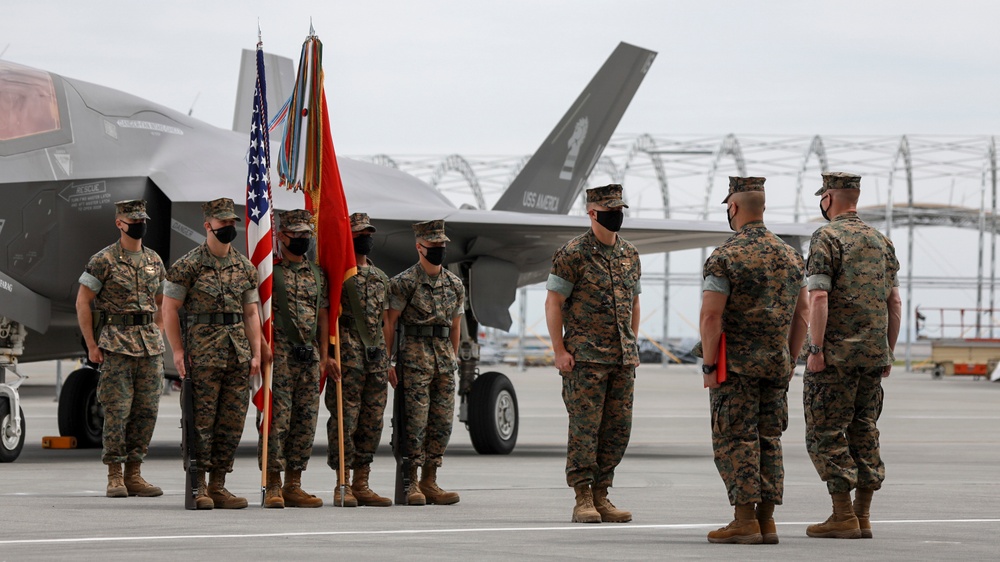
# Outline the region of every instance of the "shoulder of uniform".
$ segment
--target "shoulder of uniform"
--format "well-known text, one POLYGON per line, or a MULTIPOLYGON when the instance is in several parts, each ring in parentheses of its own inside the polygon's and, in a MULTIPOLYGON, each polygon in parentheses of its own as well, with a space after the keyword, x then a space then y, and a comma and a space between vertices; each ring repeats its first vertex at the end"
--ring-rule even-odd
POLYGON ((462 284, 461 278, 456 274, 448 269, 444 268, 443 267, 442 271, 450 280, 460 285, 462 284))
POLYGON ((384 281, 388 281, 389 278, 385 272, 379 268, 371 264, 370 270, 374 275, 378 277, 384 281))

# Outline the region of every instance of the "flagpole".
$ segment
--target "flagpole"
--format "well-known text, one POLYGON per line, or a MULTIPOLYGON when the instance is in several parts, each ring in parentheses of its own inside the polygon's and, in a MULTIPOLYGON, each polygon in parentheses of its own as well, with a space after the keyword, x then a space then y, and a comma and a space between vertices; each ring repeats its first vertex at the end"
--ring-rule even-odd
MULTIPOLYGON (((341 371, 341 376, 336 380, 338 428, 338 450, 339 460, 338 485, 340 489, 341 507, 345 507, 346 495, 345 472, 344 437, 344 421, 343 414, 342 383, 343 371, 341 371)), ((335 360, 339 370, 341 366, 341 359, 340 340, 339 334, 335 341, 334 349, 335 353, 335 360)), ((339 328, 339 319, 340 315, 338 310, 337 324, 339 328)))
MULTIPOLYGON (((270 382, 273 359, 262 367, 262 372, 263 388, 264 392, 263 396, 264 406, 262 424, 262 450, 261 473, 261 507, 264 508, 264 503, 266 491, 266 475, 268 467, 268 450, 269 430, 271 415, 270 382)), ((267 335, 267 343, 270 347, 273 336, 273 332, 267 335)), ((272 332, 273 324, 268 326, 268 332, 272 332)))

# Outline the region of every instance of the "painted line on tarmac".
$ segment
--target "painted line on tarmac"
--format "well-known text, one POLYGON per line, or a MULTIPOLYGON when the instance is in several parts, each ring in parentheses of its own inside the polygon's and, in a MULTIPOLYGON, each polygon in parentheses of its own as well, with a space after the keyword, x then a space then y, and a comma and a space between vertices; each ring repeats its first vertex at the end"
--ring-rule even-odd
MULTIPOLYGON (((277 532, 271 533, 217 534, 143 536, 91 537, 39 539, 0 540, 0 545, 28 545, 152 541, 239 539, 292 537, 374 536, 485 533, 579 531, 623 531, 646 530, 668 530, 714 528, 720 525, 715 523, 681 524, 659 524, 641 525, 623 524, 589 525, 579 524, 571 526, 537 527, 456 528, 446 529, 411 529, 364 531, 277 532)), ((888 524, 945 524, 1000 523, 1000 519, 928 519, 924 520, 895 520, 871 521, 875 525, 888 524)), ((812 524, 808 522, 782 522, 778 526, 802 526, 812 524)))

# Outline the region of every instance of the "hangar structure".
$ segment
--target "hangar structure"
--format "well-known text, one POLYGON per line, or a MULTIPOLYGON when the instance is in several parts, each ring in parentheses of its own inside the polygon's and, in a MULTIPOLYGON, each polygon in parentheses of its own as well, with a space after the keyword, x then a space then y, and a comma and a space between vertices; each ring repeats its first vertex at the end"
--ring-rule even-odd
MULTIPOLYGON (((993 310, 996 306, 997 224, 997 146, 993 135, 792 135, 712 134, 664 135, 646 134, 615 134, 591 174, 589 184, 616 183, 624 184, 632 216, 716 220, 725 220, 725 208, 719 204, 727 189, 726 175, 767 177, 769 222, 799 222, 820 220, 813 192, 818 188, 822 171, 848 171, 862 175, 862 197, 858 210, 863 219, 881 228, 895 243, 904 266, 899 279, 906 292, 904 317, 907 367, 910 363, 910 343, 913 339, 913 287, 975 289, 977 309, 993 310), (947 226, 978 231, 975 276, 913 275, 914 228, 930 226, 947 226)), ((527 161, 527 155, 378 155, 361 158, 405 171, 427 181, 457 204, 485 210, 496 201, 527 161)), ((671 272, 669 254, 664 257, 664 310, 669 310, 669 283, 697 284, 698 275, 671 272)), ((975 337, 993 337, 995 324, 991 315, 977 321, 975 337)), ((570 213, 583 213, 583 195, 570 213)), ((668 314, 664 314, 663 334, 669 334, 668 314)))

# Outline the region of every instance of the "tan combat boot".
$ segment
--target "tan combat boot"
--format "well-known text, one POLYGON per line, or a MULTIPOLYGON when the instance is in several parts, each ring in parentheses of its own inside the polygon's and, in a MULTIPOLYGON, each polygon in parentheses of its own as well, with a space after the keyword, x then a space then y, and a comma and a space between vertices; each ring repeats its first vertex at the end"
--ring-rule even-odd
POLYGON ((370 465, 365 465, 355 470, 351 487, 354 496, 359 506, 372 506, 387 507, 392 505, 392 500, 388 498, 380 496, 369 488, 368 482, 370 473, 370 465))
POLYGON ((759 524, 760 530, 764 544, 779 544, 779 539, 776 530, 776 526, 773 515, 775 504, 770 502, 762 502, 757 504, 756 509, 756 518, 759 524))
POLYGON ((199 472, 197 493, 195 499, 195 505, 197 510, 209 510, 214 509, 214 501, 208 496, 205 471, 199 472))
POLYGON ((873 538, 870 520, 870 506, 874 492, 874 490, 858 488, 855 493, 855 500, 853 504, 853 510, 858 520, 862 538, 873 538))
POLYGON ((246 508, 248 504, 247 500, 242 497, 235 496, 225 488, 225 481, 227 473, 225 470, 212 470, 210 477, 210 482, 208 488, 208 496, 212 499, 215 508, 224 509, 239 509, 246 508))
POLYGON ((126 462, 124 466, 124 484, 127 490, 129 496, 150 497, 157 497, 163 494, 162 489, 149 483, 142 478, 140 471, 140 462, 126 462))
POLYGON ((858 519, 854 513, 851 500, 850 492, 831 494, 833 505, 833 511, 830 517, 823 523, 807 526, 807 536, 817 538, 831 538, 854 539, 862 537, 858 519))
POLYGON ((609 522, 620 523, 632 521, 632 515, 629 511, 620 510, 613 505, 608 499, 608 486, 592 487, 593 502, 596 509, 601 516, 602 522, 609 522))
POLYGON ((122 464, 115 462, 108 464, 108 481, 106 495, 108 497, 128 497, 128 492, 123 481, 122 470, 122 464))
POLYGON ((322 499, 307 493, 301 487, 301 470, 289 469, 286 472, 286 481, 282 491, 283 496, 286 507, 296 507, 311 508, 322 507, 323 503, 322 499))
POLYGON ((341 496, 340 475, 339 471, 336 471, 337 475, 335 486, 333 499, 335 507, 357 507, 359 503, 352 491, 350 480, 350 469, 345 468, 344 481, 345 484, 344 489, 343 500, 341 496))
POLYGON ((410 467, 409 474, 409 487, 407 491, 407 505, 414 506, 422 506, 426 505, 427 501, 426 497, 422 491, 418 481, 417 468, 415 465, 410 467))
POLYGON ((738 504, 735 508, 734 520, 726 526, 714 531, 709 532, 707 537, 709 542, 714 543, 737 544, 761 544, 763 540, 760 527, 754 509, 754 504, 738 504))
POLYGON ((422 476, 419 485, 421 490, 425 496, 427 504, 448 505, 454 504, 460 502, 460 497, 458 493, 445 491, 438 486, 436 482, 436 476, 437 466, 428 464, 423 467, 422 476))
POLYGON ((594 500, 591 489, 589 484, 579 484, 574 487, 576 498, 576 504, 574 508, 571 521, 575 523, 600 523, 602 519, 601 515, 594 506, 594 500))
POLYGON ((277 471, 268 471, 266 477, 266 482, 264 500, 264 508, 284 508, 285 506, 281 488, 282 485, 280 473, 277 471))

